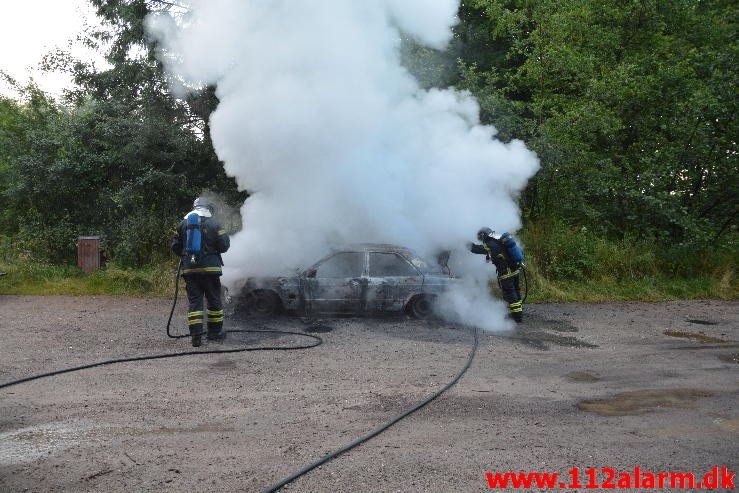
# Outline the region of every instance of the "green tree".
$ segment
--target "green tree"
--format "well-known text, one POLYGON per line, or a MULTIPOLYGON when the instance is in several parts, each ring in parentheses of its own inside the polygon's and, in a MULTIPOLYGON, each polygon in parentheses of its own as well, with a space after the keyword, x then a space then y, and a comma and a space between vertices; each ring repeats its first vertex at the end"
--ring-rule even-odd
POLYGON ((5 98, 0 105, 3 115, 0 119, 0 144, 4 152, 2 157, 3 177, 1 193, 5 206, 3 212, 3 229, 5 234, 13 234, 18 242, 34 253, 44 252, 44 257, 54 260, 62 260, 59 252, 72 243, 77 231, 72 225, 69 210, 64 211, 64 206, 79 190, 74 177, 67 174, 64 169, 68 165, 69 149, 68 113, 57 107, 54 102, 32 84, 19 90, 24 100, 19 103, 5 98))
POLYGON ((476 49, 462 51, 459 87, 471 90, 480 100, 484 119, 500 128, 502 138, 522 137, 541 157, 542 168, 521 199, 527 219, 558 218, 616 237, 638 232, 666 241, 696 243, 724 238, 735 227, 739 189, 736 156, 736 47, 736 9, 731 2, 690 0, 680 1, 625 0, 613 3, 590 0, 465 0, 460 13, 459 41, 476 49))
POLYGON ((217 191, 232 205, 239 205, 246 196, 237 191, 235 182, 226 176, 212 146, 207 119, 217 104, 213 88, 205 88, 184 99, 175 97, 169 90, 169 81, 154 53, 154 48, 144 35, 143 20, 153 6, 169 4, 161 2, 94 0, 94 4, 107 28, 91 33, 87 40, 90 44, 107 47, 108 67, 103 69, 75 60, 63 53, 54 53, 46 59, 47 67, 70 70, 79 87, 67 93, 64 104, 57 104, 36 88, 23 89, 24 98, 20 104, 2 100, 0 111, 4 140, 18 143, 7 156, 0 156, 0 173, 6 176, 1 191, 16 214, 2 216, 7 228, 15 231, 18 244, 38 257, 57 261, 74 259, 76 237, 82 234, 101 234, 108 255, 121 265, 142 265, 167 254, 169 233, 190 206, 193 198, 205 190, 217 191))

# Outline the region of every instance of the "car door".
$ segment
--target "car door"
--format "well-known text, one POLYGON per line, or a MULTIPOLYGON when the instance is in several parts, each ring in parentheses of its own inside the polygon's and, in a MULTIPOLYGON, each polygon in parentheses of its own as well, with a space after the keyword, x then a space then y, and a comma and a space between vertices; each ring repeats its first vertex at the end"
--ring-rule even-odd
POLYGON ((419 270, 400 254, 393 252, 369 252, 369 272, 367 292, 367 310, 380 311, 398 311, 403 309, 405 302, 412 293, 418 292, 423 284, 424 279, 419 270))
POLYGON ((355 314, 359 312, 364 305, 364 296, 366 285, 366 280, 363 276, 365 271, 366 255, 364 251, 355 252, 339 252, 318 263, 310 272, 307 279, 306 302, 309 312, 355 314))

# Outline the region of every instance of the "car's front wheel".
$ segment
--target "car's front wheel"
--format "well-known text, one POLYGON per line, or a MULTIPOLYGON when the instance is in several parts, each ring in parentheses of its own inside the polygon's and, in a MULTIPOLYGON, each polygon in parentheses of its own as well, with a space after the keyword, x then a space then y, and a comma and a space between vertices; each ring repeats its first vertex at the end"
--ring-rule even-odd
POLYGON ((280 300, 276 293, 268 290, 257 290, 247 294, 247 309, 249 314, 257 316, 270 316, 276 314, 280 307, 280 300))
POLYGON ((408 304, 408 310, 413 317, 419 319, 426 319, 434 317, 434 301, 435 297, 430 295, 417 295, 410 300, 408 304))

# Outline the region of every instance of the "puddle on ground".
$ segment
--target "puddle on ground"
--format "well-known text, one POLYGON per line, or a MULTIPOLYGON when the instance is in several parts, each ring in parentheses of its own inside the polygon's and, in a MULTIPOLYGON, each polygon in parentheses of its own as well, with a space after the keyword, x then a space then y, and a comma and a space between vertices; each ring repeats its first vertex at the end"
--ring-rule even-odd
POLYGON ((211 369, 218 370, 229 370, 234 369, 238 366, 236 364, 233 360, 227 359, 221 359, 209 365, 211 369))
POLYGON ((594 348, 599 346, 587 342, 571 335, 563 335, 563 333, 575 333, 579 330, 569 322, 550 319, 540 317, 532 313, 524 314, 524 322, 516 326, 512 331, 502 334, 503 336, 543 351, 549 350, 551 343, 563 347, 586 348, 594 348))
POLYGON ((557 332, 578 332, 578 329, 573 326, 559 325, 550 328, 550 330, 557 332))
POLYGON ((696 319, 687 319, 686 321, 690 323, 704 325, 716 325, 719 323, 718 322, 696 319))
POLYGON ((739 345, 735 344, 729 344, 725 345, 713 345, 691 346, 684 346, 671 348, 671 349, 682 350, 696 350, 719 349, 739 349, 739 345))
POLYGON ((529 330, 517 328, 510 336, 511 339, 516 340, 540 350, 548 350, 550 346, 546 343, 553 343, 557 345, 565 347, 586 348, 594 348, 599 346, 587 342, 572 336, 566 336, 555 334, 539 330, 529 330))
POLYGON ((315 322, 310 324, 307 328, 303 329, 308 333, 325 333, 330 332, 334 329, 331 326, 321 322, 315 322))
POLYGON ((600 380, 600 378, 596 372, 588 371, 573 371, 564 375, 563 377, 572 381, 577 382, 587 382, 585 383, 595 382, 600 380))
POLYGON ((539 318, 538 316, 531 314, 524 314, 524 327, 528 326, 540 330, 547 330, 557 332, 564 332, 569 333, 578 332, 578 329, 574 326, 567 322, 550 319, 539 318))
POLYGON ((718 418, 713 421, 723 430, 735 433, 739 433, 739 417, 735 417, 731 418, 718 418))
MULTIPOLYGON (((254 327, 231 329, 227 338, 221 343, 215 343, 227 346, 238 346, 266 344, 270 344, 283 337, 291 337, 290 334, 286 334, 277 332, 271 332, 272 329, 262 326, 252 326, 254 327)), ((210 348, 216 348, 219 346, 215 345, 210 348)))
POLYGON ((614 416, 637 415, 656 409, 664 407, 679 408, 688 408, 692 406, 695 400, 701 397, 709 397, 715 395, 715 392, 699 389, 649 389, 619 393, 607 398, 601 399, 583 400, 576 405, 579 409, 592 412, 605 416, 614 416))
POLYGON ((662 333, 668 336, 678 338, 683 338, 700 342, 705 343, 724 343, 731 342, 726 340, 714 337, 708 336, 704 334, 700 333, 695 333, 668 329, 662 333))
POLYGON ((725 362, 739 364, 739 353, 729 353, 725 354, 721 354, 717 356, 720 360, 725 362))

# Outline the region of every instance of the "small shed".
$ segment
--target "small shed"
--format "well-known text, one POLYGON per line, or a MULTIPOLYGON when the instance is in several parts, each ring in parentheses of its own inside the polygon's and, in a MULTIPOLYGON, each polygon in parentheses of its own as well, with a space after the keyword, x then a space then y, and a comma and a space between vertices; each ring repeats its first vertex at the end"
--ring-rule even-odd
POLYGON ((100 236, 82 236, 78 238, 77 246, 78 252, 78 267, 88 274, 92 273, 100 268, 100 236))

